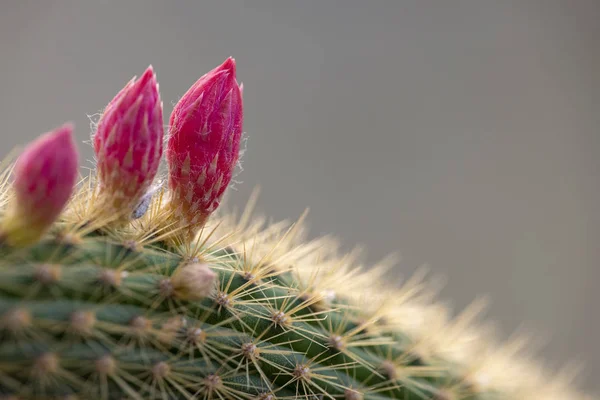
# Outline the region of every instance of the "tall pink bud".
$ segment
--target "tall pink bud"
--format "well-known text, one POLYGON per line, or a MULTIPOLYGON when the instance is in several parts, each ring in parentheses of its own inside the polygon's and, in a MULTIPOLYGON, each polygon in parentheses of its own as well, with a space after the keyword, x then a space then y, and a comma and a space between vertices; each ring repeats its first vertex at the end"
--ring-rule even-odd
POLYGON ((236 65, 233 58, 228 58, 224 63, 203 76, 188 90, 175 107, 170 119, 170 134, 167 150, 167 158, 169 166, 169 185, 172 192, 171 204, 179 218, 186 224, 194 228, 202 225, 206 219, 219 205, 223 195, 230 182, 239 157, 239 149, 242 132, 243 109, 241 88, 236 79, 236 65))
POLYGON ((121 216, 131 212, 151 185, 158 170, 163 150, 163 138, 164 134, 162 108, 157 82, 152 67, 148 67, 139 80, 132 79, 108 104, 99 122, 93 142, 96 155, 101 204, 109 213, 121 216))
POLYGON ((13 173, 14 177, 13 187, 14 193, 1 224, 0 232, 2 239, 13 245, 20 246, 31 244, 39 240, 58 217, 71 197, 77 178, 79 161, 78 152, 73 139, 73 126, 68 123, 52 131, 47 133, 28 145, 15 164, 13 173))

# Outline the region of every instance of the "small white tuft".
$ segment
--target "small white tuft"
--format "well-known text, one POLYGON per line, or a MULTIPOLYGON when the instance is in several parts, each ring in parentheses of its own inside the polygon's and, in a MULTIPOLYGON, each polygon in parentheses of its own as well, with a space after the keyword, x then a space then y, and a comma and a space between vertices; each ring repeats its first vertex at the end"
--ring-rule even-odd
POLYGON ((217 276, 217 274, 208 267, 208 265, 201 263, 192 263, 179 267, 171 278, 171 282, 174 292, 175 297, 188 300, 199 300, 208 297, 214 289, 217 276))

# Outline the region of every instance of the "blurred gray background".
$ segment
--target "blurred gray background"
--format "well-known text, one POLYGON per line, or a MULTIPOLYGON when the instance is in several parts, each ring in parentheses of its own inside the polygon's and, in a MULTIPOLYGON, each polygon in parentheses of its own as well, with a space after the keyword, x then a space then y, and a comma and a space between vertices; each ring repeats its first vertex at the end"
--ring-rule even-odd
MULTIPOLYGON (((231 55, 237 59, 239 78, 245 85, 245 130, 249 138, 241 184, 229 202, 243 206, 255 185, 262 185, 259 209, 277 219, 299 216, 307 205, 312 209, 309 218, 312 234, 335 233, 348 249, 360 243, 368 248, 367 260, 372 263, 397 250, 403 256, 397 274, 408 275, 422 264, 430 265, 434 274, 448 278, 441 295, 460 310, 478 295, 489 295, 493 302, 487 314, 508 335, 523 322, 551 344, 541 352, 551 367, 573 359, 587 363, 581 385, 600 394, 600 381, 591 379, 600 372, 600 268, 600 44, 600 3, 596 0, 529 0, 267 1, 130 1, 2 0, 0 7, 0 156, 67 120, 75 121, 80 140, 89 139, 88 115, 99 111, 133 75, 140 75, 149 63, 156 69, 167 116, 175 102, 196 79, 231 55)), ((86 160, 92 157, 91 147, 82 145, 86 160)))

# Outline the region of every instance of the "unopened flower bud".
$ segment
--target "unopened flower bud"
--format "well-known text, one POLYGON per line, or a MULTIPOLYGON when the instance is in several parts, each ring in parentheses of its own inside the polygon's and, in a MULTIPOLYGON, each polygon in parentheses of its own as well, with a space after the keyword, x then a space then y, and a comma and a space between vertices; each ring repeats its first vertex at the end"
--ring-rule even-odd
POLYGON ((241 89, 236 80, 236 65, 234 59, 228 58, 224 63, 200 78, 186 93, 176 105, 170 118, 170 135, 167 147, 167 159, 169 167, 169 185, 172 194, 171 205, 177 218, 192 230, 203 225, 207 218, 219 205, 224 193, 230 182, 239 158, 239 149, 242 132, 243 112, 241 89))
POLYGON ((159 167, 163 149, 163 138, 164 134, 162 108, 157 82, 152 67, 148 67, 140 79, 130 81, 107 106, 99 122, 93 140, 97 161, 101 206, 110 213, 124 218, 129 216, 153 182, 159 167))
POLYGON ((72 195, 76 182, 78 171, 79 158, 77 149, 73 139, 73 126, 68 123, 53 131, 46 133, 27 146, 16 162, 14 168, 14 180, 13 184, 14 196, 9 204, 1 225, 0 234, 10 245, 23 246, 34 243, 40 239, 60 215, 72 195))

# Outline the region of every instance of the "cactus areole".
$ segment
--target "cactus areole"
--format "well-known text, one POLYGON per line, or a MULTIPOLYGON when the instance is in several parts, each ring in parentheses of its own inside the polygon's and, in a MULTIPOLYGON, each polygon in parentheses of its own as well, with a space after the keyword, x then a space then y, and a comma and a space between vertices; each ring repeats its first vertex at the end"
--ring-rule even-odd
POLYGON ((236 63, 231 57, 196 81, 175 106, 164 139, 162 109, 156 76, 150 66, 139 79, 130 81, 107 105, 92 138, 98 167, 77 183, 78 157, 69 123, 29 144, 14 164, 6 163, 0 177, 0 399, 159 399, 270 400, 283 399, 522 400, 585 399, 560 375, 550 374, 531 361, 515 343, 498 344, 472 321, 476 305, 455 319, 432 295, 417 276, 401 285, 389 286, 383 277, 386 264, 362 270, 351 255, 339 254, 332 238, 306 240, 302 218, 290 226, 251 216, 255 196, 240 217, 218 209, 238 162, 243 122, 242 89, 236 78, 236 63), (168 183, 161 185, 155 181, 163 155, 164 141, 168 183))

